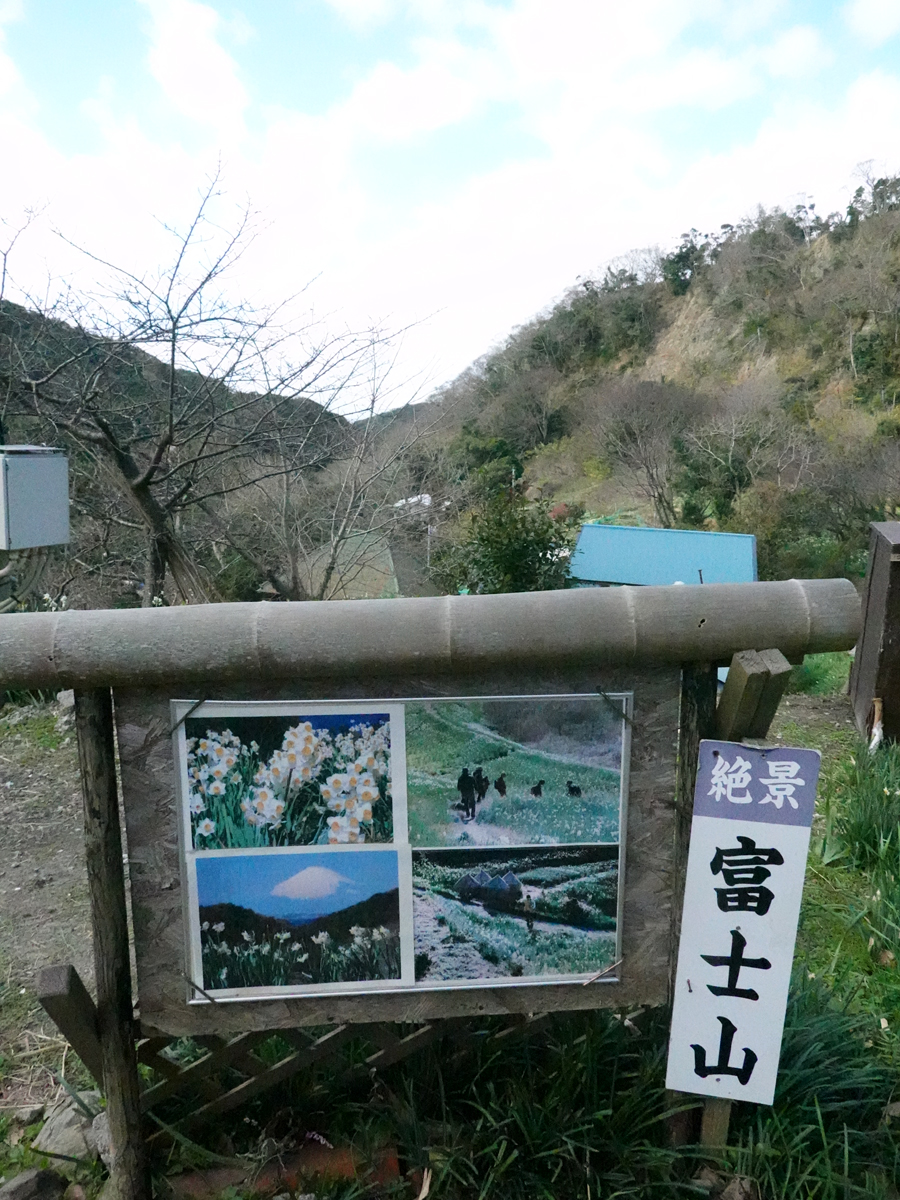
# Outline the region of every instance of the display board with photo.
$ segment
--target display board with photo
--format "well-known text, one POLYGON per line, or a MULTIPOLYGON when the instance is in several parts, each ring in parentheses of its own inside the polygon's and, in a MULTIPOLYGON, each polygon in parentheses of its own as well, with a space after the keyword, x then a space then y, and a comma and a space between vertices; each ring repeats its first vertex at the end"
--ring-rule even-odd
POLYGON ((622 841, 628 765, 629 695, 480 697, 300 704, 214 702, 173 704, 179 780, 182 857, 186 881, 189 978, 195 1000, 477 986, 576 980, 613 972, 619 959, 622 841))

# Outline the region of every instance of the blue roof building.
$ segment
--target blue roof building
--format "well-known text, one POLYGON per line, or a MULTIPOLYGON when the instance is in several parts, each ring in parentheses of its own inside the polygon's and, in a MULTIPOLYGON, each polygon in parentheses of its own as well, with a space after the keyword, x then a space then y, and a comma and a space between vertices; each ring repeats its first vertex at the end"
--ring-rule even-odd
POLYGON ((571 563, 571 577, 585 585, 617 584, 654 585, 751 582, 757 579, 756 540, 754 535, 660 528, 586 524, 581 529, 571 563))

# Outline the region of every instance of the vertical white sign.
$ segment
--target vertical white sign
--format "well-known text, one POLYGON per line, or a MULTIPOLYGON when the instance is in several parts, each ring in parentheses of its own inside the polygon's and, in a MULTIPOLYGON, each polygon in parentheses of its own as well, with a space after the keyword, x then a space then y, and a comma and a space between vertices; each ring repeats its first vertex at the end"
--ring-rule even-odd
POLYGON ((781 748, 760 750, 729 742, 703 741, 700 746, 668 1059, 666 1087, 684 1092, 770 1104, 773 1100, 820 761, 816 750, 781 748))

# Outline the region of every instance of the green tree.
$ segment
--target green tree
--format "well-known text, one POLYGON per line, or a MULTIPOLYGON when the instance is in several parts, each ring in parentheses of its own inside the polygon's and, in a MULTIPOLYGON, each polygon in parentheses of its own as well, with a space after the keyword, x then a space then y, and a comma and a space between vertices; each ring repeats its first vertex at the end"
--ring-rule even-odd
POLYGON ((709 243, 695 228, 682 235, 681 243, 675 250, 662 258, 660 265, 661 273, 664 281, 674 295, 684 295, 690 287, 693 280, 705 264, 709 243))
POLYGON ((450 459, 457 469, 459 482, 468 484, 472 492, 483 497, 491 497, 515 480, 522 477, 524 469, 522 459, 511 443, 505 438, 483 433, 473 421, 466 421, 450 446, 450 459))
POLYGON ((494 496, 472 515, 466 535, 462 540, 441 550, 434 556, 431 573, 436 583, 449 592, 463 590, 481 594, 548 590, 566 587, 569 577, 570 558, 580 522, 577 514, 563 506, 553 509, 544 501, 530 502, 520 494, 507 490, 494 496))

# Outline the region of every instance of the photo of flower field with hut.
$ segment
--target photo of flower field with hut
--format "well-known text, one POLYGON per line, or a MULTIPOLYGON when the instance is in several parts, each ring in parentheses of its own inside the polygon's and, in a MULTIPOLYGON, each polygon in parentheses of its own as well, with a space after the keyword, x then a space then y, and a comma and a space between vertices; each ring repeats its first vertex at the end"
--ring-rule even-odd
POLYGON ((197 850, 393 841, 389 716, 369 713, 339 714, 330 713, 286 716, 235 716, 224 719, 186 719, 186 786, 193 848, 197 850))
POLYGON ((450 850, 412 851, 415 973, 417 983, 593 974, 616 962, 618 846, 611 845, 523 850, 450 850))
POLYGON ((623 697, 597 696, 561 698, 434 700, 407 703, 405 710, 409 833, 411 845, 423 847, 544 845, 618 842, 620 834, 620 803, 625 723, 623 697))
POLYGON ((204 990, 309 986, 399 979, 401 970, 398 865, 396 851, 344 851, 317 853, 234 854, 196 858, 200 944, 204 990))

